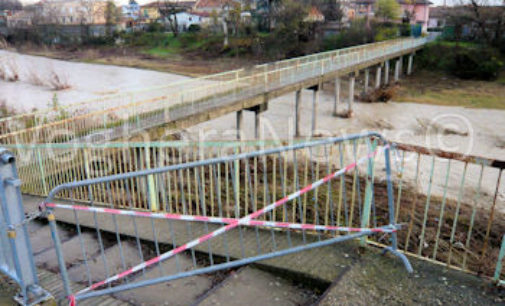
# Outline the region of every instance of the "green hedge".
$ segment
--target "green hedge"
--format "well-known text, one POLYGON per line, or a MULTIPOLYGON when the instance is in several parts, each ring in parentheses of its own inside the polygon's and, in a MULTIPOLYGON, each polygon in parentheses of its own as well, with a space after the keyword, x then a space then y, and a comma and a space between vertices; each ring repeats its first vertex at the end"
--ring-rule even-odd
POLYGON ((444 71, 461 78, 466 79, 492 80, 496 79, 504 64, 500 58, 500 54, 498 50, 488 46, 464 43, 466 44, 440 42, 436 42, 427 46, 421 51, 417 60, 417 65, 423 68, 434 70, 444 71))

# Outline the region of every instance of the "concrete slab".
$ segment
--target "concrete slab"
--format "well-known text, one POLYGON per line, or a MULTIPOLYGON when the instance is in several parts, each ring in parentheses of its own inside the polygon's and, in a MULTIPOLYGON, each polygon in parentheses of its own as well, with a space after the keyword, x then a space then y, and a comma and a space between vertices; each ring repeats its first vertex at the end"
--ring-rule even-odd
MULTIPOLYGON (((36 254, 47 250, 53 247, 53 242, 50 229, 48 225, 36 222, 29 222, 28 225, 28 230, 32 246, 32 250, 34 254, 36 254)), ((58 231, 60 239, 63 241, 67 240, 69 238, 69 234, 67 231, 63 230, 58 226, 58 231)))
MULTIPOLYGON (((85 255, 88 260, 95 257, 100 250, 99 244, 95 236, 89 233, 83 233, 80 238, 75 236, 62 244, 63 254, 68 268, 79 264, 85 260, 81 245, 82 242, 84 249, 85 255)), ((37 266, 52 271, 58 271, 58 264, 55 249, 51 248, 35 256, 35 262, 37 266)))
MULTIPOLYGON (((115 294, 115 297, 135 305, 191 305, 198 297, 202 295, 212 287, 212 276, 204 275, 206 276, 197 276, 176 280, 138 289, 126 291, 115 294)), ((178 270, 175 258, 171 258, 161 264, 164 275, 171 275, 176 274, 178 270)), ((145 272, 145 276, 141 274, 132 282, 146 279, 153 279, 161 276, 159 266, 155 266, 145 272)), ((179 271, 187 271, 193 269, 192 261, 190 257, 182 256, 178 256, 179 271)))
POLYGON ((310 291, 306 291, 292 284, 288 281, 272 274, 256 269, 247 267, 233 274, 227 282, 197 305, 205 306, 218 305, 248 305, 252 306, 256 305, 260 306, 275 305, 302 305, 310 301, 313 296, 310 291))
POLYGON ((89 278, 94 282, 102 281, 106 278, 114 275, 142 262, 137 247, 129 242, 122 242, 122 252, 124 260, 124 266, 121 258, 121 254, 119 245, 115 245, 105 250, 104 254, 105 260, 104 262, 101 252, 92 259, 87 261, 89 269, 89 276, 88 276, 87 269, 84 263, 78 266, 73 267, 68 270, 69 279, 74 282, 87 283, 89 278))
POLYGON ((488 305, 504 303, 504 299, 495 293, 491 287, 487 288, 474 276, 416 259, 411 260, 415 271, 414 275, 408 275, 401 264, 387 256, 379 256, 374 252, 365 252, 360 259, 353 264, 345 273, 334 282, 318 305, 324 306, 343 305, 448 305, 488 305))

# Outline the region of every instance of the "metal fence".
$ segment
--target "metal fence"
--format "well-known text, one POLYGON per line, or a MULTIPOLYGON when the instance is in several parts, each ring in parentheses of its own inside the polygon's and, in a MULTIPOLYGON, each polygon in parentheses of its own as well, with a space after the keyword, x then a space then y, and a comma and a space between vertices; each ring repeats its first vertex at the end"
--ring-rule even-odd
POLYGON ((16 282, 21 290, 19 295, 15 297, 17 302, 24 305, 33 305, 46 300, 51 297, 47 292, 38 286, 38 279, 33 259, 33 255, 25 221, 25 216, 20 191, 20 181, 17 175, 15 161, 15 157, 4 149, 0 149, 0 203, 1 207, 0 212, 0 272, 6 275, 16 282))
MULTIPOLYGON (((407 224, 407 230, 399 234, 399 247, 411 255, 459 269, 493 277, 501 242, 501 236, 505 231, 504 215, 505 211, 504 187, 502 181, 505 162, 473 156, 466 156, 414 146, 395 144, 393 174, 397 222, 407 224)), ((173 165, 297 143, 268 141, 195 143, 180 142, 141 143, 117 143, 90 145, 76 144, 17 145, 8 147, 18 156, 20 176, 23 180, 22 191, 31 194, 45 196, 57 185, 83 179, 93 179, 108 175, 124 174, 129 172, 173 165)), ((81 187, 72 194, 61 192, 58 197, 86 202, 91 194, 95 205, 113 205, 117 208, 175 212, 181 210, 172 203, 180 201, 180 194, 172 192, 178 188, 179 181, 190 188, 186 193, 188 200, 193 201, 199 197, 193 186, 197 180, 195 172, 185 171, 183 176, 167 176, 171 183, 166 185, 167 197, 155 194, 160 182, 155 178, 132 178, 127 186, 136 186, 127 204, 122 197, 107 198, 105 186, 95 186, 89 190, 81 187)), ((296 179, 302 184, 321 177, 328 169, 329 165, 343 165, 351 163, 366 150, 366 144, 358 140, 329 147, 327 152, 316 149, 298 154, 297 158, 306 162, 293 172, 293 158, 274 157, 267 166, 275 170, 270 174, 273 179, 271 188, 277 196, 283 180, 294 191, 296 179), (313 164, 309 162, 310 158, 302 159, 301 155, 318 157, 313 164)), ((349 204, 348 217, 353 221, 363 190, 366 169, 358 168, 351 175, 347 174, 344 189, 339 193, 343 198, 334 200, 349 204)), ((265 189, 259 182, 261 174, 261 160, 255 159, 250 164, 253 181, 252 190, 256 199, 264 196, 265 189)), ((216 181, 213 176, 200 176, 208 184, 212 195, 206 203, 210 208, 210 216, 217 216, 215 194, 216 181)), ((240 207, 250 207, 252 201, 245 195, 251 190, 244 178, 240 175, 239 186, 242 191, 239 203, 240 207)), ((321 225, 331 225, 331 216, 327 209, 321 216, 321 225)), ((385 189, 375 188, 374 201, 378 201, 384 197, 385 189)), ((225 165, 218 174, 218 181, 226 179, 223 174, 231 170, 225 165)), ((385 179, 384 171, 377 171, 374 178, 380 182, 385 179)), ((125 190, 124 182, 118 182, 117 186, 110 187, 125 190)), ((240 173, 245 173, 246 164, 239 163, 240 173)), ((230 199, 230 189, 224 193, 230 199)), ((308 207, 310 202, 306 199, 303 203, 308 207)), ((200 208, 193 206, 192 211, 200 208)))
POLYGON ((377 145, 379 134, 367 133, 362 135, 332 138, 251 152, 194 161, 188 161, 168 166, 158 165, 154 168, 66 183, 52 189, 43 206, 49 210, 49 217, 66 292, 72 303, 89 298, 142 287, 180 278, 209 273, 366 236, 380 235, 390 237, 390 244, 385 249, 400 258, 410 273, 412 268, 405 256, 397 251, 397 232, 402 227, 395 222, 394 200, 390 161, 390 144, 377 145), (55 220, 73 220, 80 240, 83 227, 92 227, 100 244, 100 262, 103 266, 104 275, 92 275, 87 267, 91 264, 81 241, 84 270, 70 275, 67 271, 68 264, 57 234, 55 220), (119 248, 119 256, 123 269, 117 273, 109 270, 101 236, 106 231, 112 233, 119 248), (363 143, 364 152, 356 152, 354 161, 344 165, 342 158, 343 143, 363 143), (122 249, 125 234, 137 242, 138 260, 126 256, 122 249), (146 234, 154 243, 155 255, 147 260, 139 240, 146 240, 146 234), (356 175, 358 166, 365 169, 366 176, 355 181, 352 193, 345 174, 356 175), (385 181, 379 184, 374 180, 378 159, 385 168, 385 181), (80 282, 88 284, 87 288, 74 292, 70 284, 70 278, 78 278, 80 282), (177 267, 175 272, 166 273, 163 264, 173 259, 177 267), (193 263, 184 269, 177 265, 177 258, 188 258, 193 263), (378 188, 386 193, 379 199, 373 197, 378 188), (57 195, 65 196, 69 201, 54 201, 57 195), (158 211, 154 213, 138 210, 139 206, 158 211), (154 278, 149 272, 151 268, 160 269, 154 278), (171 244, 172 248, 163 250, 163 244, 171 244), (203 258, 196 255, 198 251, 205 252, 203 258), (103 194, 105 199, 95 198, 103 194), (87 200, 83 203, 82 193, 87 200))
POLYGON ((100 100, 73 104, 56 110, 50 110, 3 119, 0 123, 0 143, 6 144, 23 143, 43 143, 83 141, 86 136, 93 140, 114 139, 145 129, 224 106, 305 80, 341 70, 348 69, 367 62, 382 59, 420 47, 427 42, 427 38, 393 40, 316 54, 258 66, 248 69, 242 69, 175 83, 159 88, 140 91, 135 93, 127 93, 109 97, 100 100))

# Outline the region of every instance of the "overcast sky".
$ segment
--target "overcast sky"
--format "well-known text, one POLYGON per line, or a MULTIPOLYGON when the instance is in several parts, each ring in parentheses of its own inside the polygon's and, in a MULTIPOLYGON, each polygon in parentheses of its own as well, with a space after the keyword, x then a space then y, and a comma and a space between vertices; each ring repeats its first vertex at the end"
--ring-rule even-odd
MULTIPOLYGON (((458 4, 466 0, 445 0, 447 4, 447 5, 458 4)), ((444 4, 444 0, 429 0, 435 4, 433 5, 442 5, 444 4)), ((38 0, 22 0, 20 1, 24 4, 28 4, 40 1, 38 0)), ((137 0, 138 4, 143 4, 147 3, 154 2, 154 0, 137 0)), ((489 0, 488 2, 492 4, 501 4, 504 2, 501 0, 489 0)), ((128 3, 128 0, 115 0, 116 4, 120 5, 128 3)))

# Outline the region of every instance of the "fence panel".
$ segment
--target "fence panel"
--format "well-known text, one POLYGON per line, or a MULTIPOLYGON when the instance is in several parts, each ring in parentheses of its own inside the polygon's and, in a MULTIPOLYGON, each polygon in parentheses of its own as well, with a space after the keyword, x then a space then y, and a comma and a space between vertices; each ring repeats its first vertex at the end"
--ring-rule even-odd
MULTIPOLYGON (((413 256, 477 274, 493 277, 501 242, 501 233, 505 232, 505 208, 503 173, 505 162, 473 156, 466 156, 414 146, 397 144, 393 152, 393 173, 396 213, 396 222, 406 225, 406 230, 399 233, 399 248, 413 256)), ((121 174, 137 170, 167 166, 210 158, 255 151, 259 148, 267 149, 283 144, 278 142, 256 141, 250 142, 220 142, 198 143, 175 142, 159 143, 120 143, 101 145, 60 144, 16 146, 11 149, 18 155, 20 175, 25 183, 22 187, 23 192, 46 196, 48 191, 60 184, 76 180, 97 178, 106 175, 121 174)), ((329 163, 324 162, 327 156, 323 150, 304 151, 297 154, 297 162, 308 161, 311 154, 321 157, 313 163, 299 164, 294 172, 293 157, 284 159, 277 156, 268 165, 276 168, 275 181, 272 174, 267 178, 278 187, 281 183, 279 173, 280 162, 286 163, 288 190, 294 190, 296 184, 302 185, 322 176, 327 169, 326 165, 339 166, 354 162, 355 156, 367 151, 367 145, 362 141, 342 143, 342 147, 335 145, 328 148, 329 163)), ((135 209, 173 212, 181 207, 174 206, 174 201, 179 201, 181 194, 173 192, 174 188, 179 188, 180 175, 155 176, 148 180, 130 178, 127 186, 135 185, 144 187, 133 190, 131 204, 135 209), (166 183, 166 189, 172 198, 159 194, 154 206, 149 206, 146 199, 152 189, 166 183)), ((358 167, 355 171, 346 174, 344 187, 332 186, 331 190, 341 195, 342 199, 335 199, 333 204, 341 202, 341 210, 348 210, 346 214, 340 214, 340 218, 349 218, 354 226, 362 199, 365 189, 366 167, 358 167)), ((96 205, 109 205, 110 201, 104 195, 105 187, 95 186, 89 190, 81 187, 72 197, 77 201, 87 202, 91 193, 96 205)), ((262 184, 261 160, 256 159, 249 162, 253 179, 255 201, 264 199, 266 190, 262 184)), ((185 193, 193 202, 197 195, 194 186, 196 172, 192 170, 186 170, 182 178, 185 193)), ((372 201, 376 214, 387 191, 382 184, 376 184, 372 201)), ((218 216, 216 195, 205 201, 210 216, 218 216)), ((332 225, 329 209, 320 214, 322 225, 332 225)), ((385 176, 383 169, 374 172, 374 179, 377 183, 384 182, 385 176)), ((119 196, 111 200, 117 208, 128 208, 119 196)), ((207 175, 204 182, 213 184, 210 192, 215 193, 216 179, 207 175)), ((250 206, 251 200, 242 193, 238 204, 250 206)), ((229 179, 222 174, 230 170, 228 164, 216 174, 223 180, 229 179)), ((126 191, 126 182, 120 182, 115 189, 126 191)), ((378 159, 376 169, 382 169, 384 163, 378 159)), ((70 194, 60 193, 61 199, 70 199, 70 194)), ((245 173, 245 164, 240 163, 241 173, 245 173)), ((243 176, 240 185, 245 188, 243 176)), ((368 243, 377 243, 371 238, 368 243)), ((306 199, 301 203, 311 203, 306 199)))
MULTIPOLYGON (((55 240, 58 257, 62 259, 60 266, 65 283, 70 280, 90 284, 87 288, 74 293, 69 286, 67 293, 71 302, 159 283, 165 281, 217 271, 348 240, 379 234, 391 236, 391 244, 385 249, 400 258, 411 273, 412 269, 406 257, 396 251, 397 244, 396 233, 400 228, 395 222, 393 191, 390 172, 389 144, 378 147, 371 137, 379 135, 370 133, 340 138, 332 138, 277 148, 212 158, 202 151, 195 151, 201 156, 181 156, 182 152, 170 157, 182 161, 167 167, 160 163, 160 153, 149 149, 141 149, 132 156, 142 170, 78 181, 57 186, 49 195, 44 206, 50 210, 49 221, 54 224, 54 219, 73 220, 79 237, 83 226, 94 228, 98 242, 106 231, 112 234, 118 247, 122 271, 110 270, 102 242, 100 248, 104 274, 97 276, 81 271, 66 274, 65 252, 55 240), (188 268, 174 273, 164 273, 164 262, 178 256, 180 261, 192 262, 188 268), (124 235, 132 237, 138 254, 137 261, 123 252, 126 246, 124 235), (384 183, 374 183, 376 160, 383 160, 380 164, 385 166, 384 183), (155 255, 148 255, 138 241, 147 239, 154 242, 155 255), (354 151, 354 159, 347 164, 343 163, 344 145, 354 151), (386 190, 386 195, 380 201, 372 199, 377 188, 386 190), (362 179, 355 173, 350 181, 343 175, 357 172, 358 167, 366 174, 362 179), (69 198, 67 202, 54 202, 57 195, 69 198), (150 267, 160 270, 160 276, 152 277, 150 267), (140 281, 141 274, 151 275, 140 281), (77 200, 83 201, 82 194, 87 200, 80 205, 77 200), (362 144, 362 151, 358 153, 358 143, 362 144)), ((96 264, 89 261, 83 249, 84 267, 96 264)))

